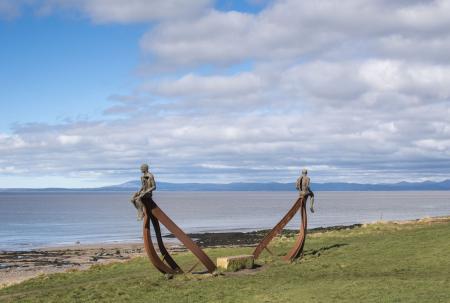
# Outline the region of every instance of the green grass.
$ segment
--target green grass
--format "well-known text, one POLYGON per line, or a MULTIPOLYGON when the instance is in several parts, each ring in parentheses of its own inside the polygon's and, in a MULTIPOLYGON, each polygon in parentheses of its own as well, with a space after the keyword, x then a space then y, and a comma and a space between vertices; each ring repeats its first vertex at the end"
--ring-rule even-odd
MULTIPOLYGON (((180 275, 168 281, 143 258, 138 258, 126 263, 94 267, 87 271, 48 275, 0 290, 0 302, 259 302, 450 302, 450 222, 445 223, 396 225, 392 224, 380 224, 348 230, 336 231, 313 235, 307 238, 304 258, 297 263, 289 264, 265 253, 257 263, 263 266, 252 274, 231 274, 214 277, 203 275, 180 275)), ((217 256, 251 254, 252 248, 226 248, 206 250, 214 261, 217 256)), ((271 250, 278 254, 284 254, 292 243, 292 238, 277 239, 271 250)), ((180 254, 175 257, 186 268, 194 262, 190 254, 180 254)))

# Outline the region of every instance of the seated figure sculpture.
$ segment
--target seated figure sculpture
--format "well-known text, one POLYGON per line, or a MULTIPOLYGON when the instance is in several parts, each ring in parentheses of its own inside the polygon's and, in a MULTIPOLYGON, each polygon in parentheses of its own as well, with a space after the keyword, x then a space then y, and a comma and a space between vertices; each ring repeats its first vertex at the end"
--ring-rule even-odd
POLYGON ((162 273, 169 275, 177 274, 184 272, 171 256, 164 244, 162 237, 160 223, 166 227, 182 244, 196 256, 199 261, 187 272, 192 272, 199 263, 203 264, 209 273, 213 273, 216 269, 216 266, 204 251, 169 218, 158 206, 152 198, 152 192, 156 189, 156 185, 154 177, 149 171, 149 166, 143 163, 140 168, 142 173, 141 180, 141 189, 132 196, 131 202, 138 211, 138 220, 143 220, 143 237, 145 250, 152 264, 162 273), (159 255, 154 246, 151 233, 151 225, 153 228, 159 250, 159 255))
POLYGON ((146 164, 142 164, 140 169, 142 173, 141 180, 141 189, 132 196, 131 203, 134 205, 138 212, 137 217, 138 220, 142 220, 144 216, 144 210, 143 212, 144 204, 141 200, 145 197, 152 197, 152 192, 156 189, 156 185, 154 177, 149 171, 149 166, 146 164))
POLYGON ((297 179, 296 185, 296 189, 299 190, 299 194, 301 197, 305 197, 306 200, 309 196, 310 198, 310 210, 313 214, 314 212, 314 194, 310 188, 310 179, 307 175, 307 169, 303 169, 302 171, 302 175, 297 179))
POLYGON ((299 196, 292 207, 286 214, 265 236, 256 247, 253 252, 254 259, 257 259, 265 248, 271 254, 273 254, 267 247, 272 240, 281 233, 284 228, 294 216, 300 209, 301 224, 298 236, 292 249, 282 258, 291 262, 302 257, 307 231, 307 218, 306 203, 309 196, 311 202, 310 208, 311 212, 314 212, 314 194, 310 187, 310 179, 307 175, 307 170, 303 168, 302 175, 297 179, 296 186, 297 190, 299 190, 299 196))

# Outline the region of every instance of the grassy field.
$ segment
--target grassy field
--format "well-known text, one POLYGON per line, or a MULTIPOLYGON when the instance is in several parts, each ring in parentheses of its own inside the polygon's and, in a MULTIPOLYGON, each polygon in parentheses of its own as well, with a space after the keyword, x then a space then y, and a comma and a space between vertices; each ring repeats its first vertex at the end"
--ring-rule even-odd
MULTIPOLYGON (((124 263, 93 267, 87 271, 45 276, 0 290, 0 302, 259 302, 450 302, 450 221, 437 223, 395 224, 375 224, 349 230, 334 231, 311 235, 307 240, 304 259, 290 265, 274 257, 264 254, 257 264, 262 265, 254 271, 214 276, 207 275, 181 275, 168 281, 151 266, 146 259, 140 258, 124 263)), ((212 257, 250 253, 253 248, 219 248, 206 251, 212 257)), ((282 237, 270 249, 277 254, 284 254, 294 239, 282 237)), ((175 256, 186 268, 195 262, 190 255, 183 253, 175 256)))

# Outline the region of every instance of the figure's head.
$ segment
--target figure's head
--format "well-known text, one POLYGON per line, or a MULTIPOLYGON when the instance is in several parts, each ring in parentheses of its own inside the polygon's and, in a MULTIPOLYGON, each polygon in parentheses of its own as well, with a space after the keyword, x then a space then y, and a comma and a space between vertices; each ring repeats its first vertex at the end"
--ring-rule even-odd
POLYGON ((306 168, 305 167, 302 171, 302 175, 306 176, 308 172, 306 168))
POLYGON ((148 164, 142 164, 140 168, 142 173, 145 173, 149 171, 149 167, 148 164))

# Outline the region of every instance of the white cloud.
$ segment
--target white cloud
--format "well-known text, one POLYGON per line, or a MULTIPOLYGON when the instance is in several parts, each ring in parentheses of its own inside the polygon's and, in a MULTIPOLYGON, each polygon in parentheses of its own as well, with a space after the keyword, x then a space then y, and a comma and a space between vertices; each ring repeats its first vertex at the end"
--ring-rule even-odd
MULTIPOLYGON (((197 63, 224 64, 251 59, 283 60, 303 56, 323 56, 329 54, 335 56, 336 49, 355 55, 355 51, 371 51, 364 48, 371 45, 375 51, 379 48, 379 40, 395 37, 419 44, 424 43, 420 40, 434 40, 434 52, 446 52, 446 46, 435 42, 436 37, 447 33, 450 18, 449 1, 394 1, 311 1, 303 1, 288 0, 278 1, 257 15, 235 12, 223 12, 213 11, 195 20, 162 23, 144 36, 140 44, 144 50, 159 57, 163 64, 178 64, 190 66, 197 63)), ((388 53, 392 47, 386 47, 386 40, 383 40, 383 51, 388 53)), ((422 57, 427 57, 426 53, 421 53, 422 57)))
POLYGON ((374 45, 380 54, 403 60, 408 59, 418 61, 430 61, 436 63, 450 62, 450 52, 446 51, 450 48, 450 35, 447 34, 427 36, 407 36, 396 33, 395 34, 383 36, 374 45))
POLYGON ((243 73, 231 76, 200 76, 192 74, 186 75, 175 81, 167 81, 161 83, 153 90, 161 94, 169 96, 197 96, 207 95, 213 97, 233 96, 234 97, 244 94, 254 93, 260 89, 265 85, 264 80, 252 73, 243 73))
POLYGON ((191 7, 177 6, 180 11, 166 10, 173 2, 152 2, 154 10, 148 10, 145 1, 137 1, 125 9, 120 9, 121 2, 96 1, 70 2, 97 22, 115 22, 158 21, 156 27, 141 38, 141 47, 155 60, 152 67, 167 67, 166 74, 151 73, 143 77, 142 82, 130 95, 115 95, 111 98, 115 103, 105 113, 122 115, 98 121, 79 121, 58 125, 25 125, 16 127, 13 134, 0 136, 0 167, 5 171, 12 166, 17 170, 32 168, 29 173, 83 177, 101 180, 135 178, 140 162, 149 160, 158 178, 167 181, 292 181, 302 166, 308 166, 316 181, 338 181, 380 182, 429 178, 450 178, 450 78, 448 21, 450 16, 447 1, 276 1, 257 14, 237 12, 221 12, 205 8, 209 3, 201 1, 191 7), (241 62, 251 62, 243 68, 241 62))
POLYGON ((78 1, 66 0, 47 0, 41 10, 51 10, 57 8, 76 8, 88 16, 93 21, 99 23, 120 23, 149 22, 167 19, 190 17, 198 15, 202 11, 210 5, 210 0, 196 0, 192 1, 172 0, 129 0, 125 1, 121 0, 82 0, 78 1))
POLYGON ((129 0, 125 1, 121 0, 0 0, 0 17, 11 19, 19 16, 24 6, 29 6, 37 15, 48 15, 60 10, 75 10, 90 18, 94 23, 119 23, 150 22, 169 19, 190 18, 198 15, 202 12, 209 8, 211 4, 211 0, 193 0, 189 1, 177 0, 129 0))
POLYGON ((446 153, 448 157, 449 155, 450 157, 450 140, 441 140, 429 139, 425 139, 423 140, 419 140, 414 143, 419 147, 427 149, 446 153))
POLYGON ((388 60, 372 60, 365 63, 362 67, 360 71, 362 78, 370 85, 379 91, 392 91, 401 92, 407 94, 420 94, 429 98, 427 101, 440 100, 447 100, 450 96, 450 65, 444 65, 418 64, 410 62, 404 62, 388 60))
POLYGON ((71 135, 59 135, 58 137, 58 141, 63 145, 71 145, 76 144, 80 142, 81 142, 82 138, 83 137, 71 135))
POLYGON ((129 0, 125 1, 119 0, 88 0, 86 1, 81 1, 81 7, 95 22, 117 22, 121 23, 138 22, 178 18, 196 15, 210 4, 210 0, 204 0, 185 1, 181 0, 129 0))
POLYGON ((0 0, 0 17, 8 19, 15 17, 19 14, 18 8, 13 2, 6 0, 0 0))
POLYGON ((250 51, 248 43, 242 43, 248 38, 248 33, 249 29, 256 25, 252 15, 235 12, 218 12, 213 10, 209 13, 195 20, 186 21, 182 20, 163 23, 154 30, 147 33, 141 40, 141 46, 144 50, 152 53, 164 59, 164 63, 192 65, 198 62, 214 62, 214 64, 224 64, 239 60, 245 57, 250 51))
POLYGON ((8 151, 12 149, 21 148, 25 148, 27 145, 25 141, 18 135, 14 135, 2 134, 0 132, 0 150, 3 150, 8 151))
POLYGON ((447 0, 437 0, 435 1, 429 1, 419 2, 412 6, 407 6, 403 8, 400 8, 398 14, 401 20, 405 25, 413 27, 415 30, 424 31, 441 31, 445 28, 450 26, 450 19, 448 18, 450 13, 450 2, 447 0))
POLYGON ((31 173, 86 175, 86 172, 96 172, 99 180, 119 178, 128 179, 135 175, 140 162, 149 160, 153 169, 160 180, 183 181, 210 181, 219 179, 223 182, 232 181, 288 181, 298 173, 293 167, 310 166, 312 175, 319 181, 334 179, 339 171, 341 180, 374 182, 382 181, 385 175, 380 173, 391 174, 392 179, 399 178, 403 174, 409 178, 420 175, 432 177, 448 171, 448 163, 440 159, 448 157, 449 151, 448 145, 450 124, 447 120, 450 108, 445 104, 437 104, 432 107, 423 107, 432 112, 431 116, 421 115, 421 107, 411 108, 406 112, 384 113, 351 106, 326 110, 315 110, 313 114, 300 114, 292 112, 257 114, 253 113, 201 114, 159 116, 155 113, 144 112, 130 119, 92 123, 76 123, 52 127, 37 134, 26 129, 17 129, 15 136, 28 144, 12 153, 8 150, 0 151, 1 157, 5 163, 13 163, 17 169, 33 168, 31 173), (82 139, 75 145, 55 144, 52 138, 60 138, 68 133, 82 139), (423 163, 428 163, 424 173, 423 163), (439 126, 433 121, 440 121, 439 126))
POLYGON ((304 98, 314 98, 327 99, 326 103, 335 102, 338 104, 354 99, 361 95, 367 91, 367 85, 358 74, 359 63, 355 62, 339 62, 313 61, 312 62, 295 65, 282 72, 282 85, 285 90, 291 93, 304 98))
POLYGON ((2 18, 3 19, 10 20, 20 16, 21 12, 23 6, 26 6, 34 3, 36 1, 34 0, 0 0, 0 22, 2 18))
POLYGON ((5 175, 14 174, 22 174, 28 172, 27 170, 23 169, 17 169, 16 167, 12 166, 6 166, 4 167, 0 167, 0 174, 7 174, 5 175))

